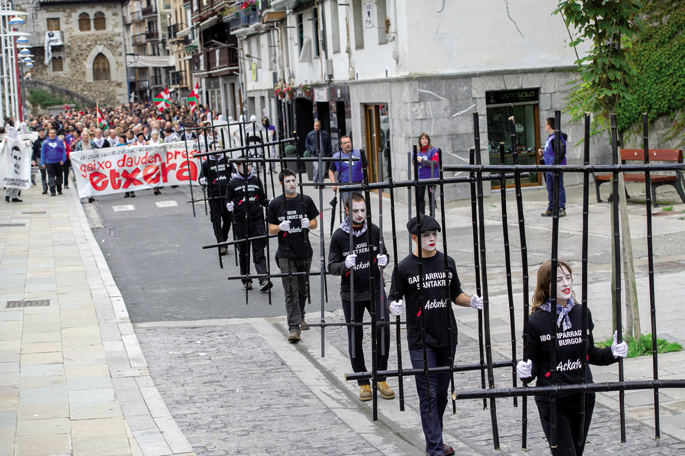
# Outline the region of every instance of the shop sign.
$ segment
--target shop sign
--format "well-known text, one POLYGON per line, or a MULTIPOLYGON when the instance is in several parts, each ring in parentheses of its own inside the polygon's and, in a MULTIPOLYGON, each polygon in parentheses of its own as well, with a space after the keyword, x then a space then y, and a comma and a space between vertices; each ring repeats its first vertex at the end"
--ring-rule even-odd
POLYGON ((530 89, 523 89, 502 91, 490 92, 486 92, 486 104, 491 105, 517 103, 535 102, 539 101, 539 88, 532 88, 530 89))

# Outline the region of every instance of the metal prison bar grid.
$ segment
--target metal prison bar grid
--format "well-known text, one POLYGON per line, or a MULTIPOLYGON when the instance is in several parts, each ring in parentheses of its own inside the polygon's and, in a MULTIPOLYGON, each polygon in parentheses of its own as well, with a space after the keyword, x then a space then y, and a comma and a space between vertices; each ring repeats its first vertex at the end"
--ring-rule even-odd
MULTIPOLYGON (((518 165, 513 119, 509 119, 512 139, 513 165, 505 166, 480 165, 480 160, 474 165, 472 160, 470 166, 443 165, 440 156, 440 171, 468 171, 471 176, 478 174, 476 181, 491 180, 481 174, 485 172, 513 172, 515 182, 521 241, 524 288, 524 360, 528 311, 528 283, 527 256, 525 238, 525 224, 523 214, 520 181, 523 171, 545 171, 554 173, 557 183, 554 195, 558 198, 558 177, 560 172, 583 172, 583 245, 582 249, 583 299, 583 335, 585 340, 587 325, 586 297, 587 291, 587 249, 588 197, 589 173, 599 169, 612 172, 616 178, 620 172, 641 171, 646 173, 646 195, 650 198, 650 183, 649 172, 653 170, 682 170, 684 165, 650 165, 648 155, 648 137, 646 115, 644 115, 644 133, 645 161, 644 165, 619 165, 616 137, 612 134, 613 165, 589 165, 589 115, 586 119, 586 136, 584 144, 584 153, 583 166, 573 165, 559 166, 557 156, 554 165, 518 165)), ((656 438, 660 437, 658 402, 658 388, 677 388, 685 386, 685 380, 672 380, 664 381, 658 380, 658 361, 655 343, 653 349, 653 359, 654 381, 632 382, 621 381, 608 384, 586 384, 587 364, 584 359, 582 364, 583 376, 581 385, 553 385, 548 387, 496 389, 492 387, 486 390, 460 391, 453 393, 453 399, 475 398, 516 397, 523 396, 523 431, 522 446, 526 448, 526 398, 530 395, 555 395, 567 392, 606 391, 620 391, 639 389, 653 389, 655 401, 655 432, 656 438)), ((391 213, 393 217, 393 243, 395 265, 397 261, 397 243, 394 219, 394 187, 416 187, 418 180, 399 183, 393 181, 391 176, 388 183, 369 184, 367 178, 363 185, 339 185, 340 189, 350 191, 389 188, 391 197, 391 213)), ((374 378, 379 375, 388 376, 398 376, 401 380, 404 375, 412 375, 446 371, 459 371, 482 368, 482 362, 478 365, 466 366, 465 370, 457 366, 416 370, 402 370, 400 365, 398 371, 375 371, 368 373, 347 374, 349 380, 359 378, 374 378)), ((651 231, 651 207, 648 200, 648 238, 650 293, 650 309, 652 328, 652 338, 656 338, 656 318, 654 288, 653 251, 651 231)), ((488 371, 499 364, 503 367, 514 366, 515 359, 509 362, 495 363, 488 359, 488 371)), ((324 326, 358 326, 363 322, 354 322, 338 324, 325 324, 322 317, 322 331, 324 326)), ((556 211, 557 224, 553 224, 553 239, 558 236, 558 200, 557 198, 556 211)), ((614 264, 620 268, 619 249, 615 249, 614 264)), ((622 405, 620 413, 623 432, 625 424, 625 413, 622 405)), ((436 182, 442 186, 449 181, 442 176, 436 182)), ((400 408, 404 406, 402 386, 400 386, 400 408)), ((400 340, 398 336, 398 361, 401 360, 400 340)), ((613 234, 613 241, 620 240, 617 230, 613 234)), ((486 347, 489 339, 489 327, 486 326, 486 347)), ((482 192, 477 202, 482 209, 482 192)), ((615 117, 612 116, 613 133, 615 133, 615 117)), ((555 125, 559 131, 560 122, 558 120, 555 125)), ((478 138, 478 130, 474 129, 476 134, 474 139, 478 138)), ((474 114, 474 125, 477 120, 477 114, 474 114)), ((622 432, 622 441, 625 441, 625 433, 622 432)), ((620 292, 620 282, 615 292, 620 292)), ((612 210, 617 211, 616 201, 612 210)), ((617 302, 620 307, 620 293, 617 302)), ((473 187, 473 177, 469 180, 473 187)), ((484 304, 489 305, 488 301, 484 299, 484 304)), ((553 421, 556 421, 556 416, 552 415, 553 421)), ((321 190, 325 185, 318 185, 321 190)), ((443 187, 440 194, 444 196, 443 187)), ((370 221, 370 210, 367 216, 370 221)), ((500 175, 494 178, 501 179, 500 175)), ((397 318, 396 323, 401 319, 397 318)), ((554 148, 558 151, 559 147, 554 148)))

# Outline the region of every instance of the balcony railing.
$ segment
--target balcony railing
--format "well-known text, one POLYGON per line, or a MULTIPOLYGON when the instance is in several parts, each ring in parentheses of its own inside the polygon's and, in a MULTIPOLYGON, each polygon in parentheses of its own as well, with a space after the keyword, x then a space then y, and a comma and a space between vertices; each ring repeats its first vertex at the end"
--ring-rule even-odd
POLYGON ((183 30, 184 30, 188 27, 185 24, 181 23, 176 23, 178 24, 174 24, 167 27, 168 35, 168 40, 183 39, 177 37, 177 34, 183 30))
POLYGON ((159 86, 163 85, 162 80, 162 75, 152 75, 150 78, 150 84, 152 87, 159 86))
POLYGON ((222 47, 201 53, 194 54, 192 59, 193 65, 193 72, 197 73, 201 72, 232 68, 238 68, 238 62, 237 49, 230 47, 222 47))
POLYGON ((132 21, 128 23, 142 21, 143 19, 141 11, 135 11, 130 13, 130 21, 132 21))
POLYGON ((146 6, 142 8, 142 17, 146 17, 157 14, 156 6, 154 4, 152 5, 146 6))
POLYGON ((149 31, 145 33, 145 36, 146 40, 158 40, 159 38, 159 32, 155 30, 156 31, 149 31))
POLYGON ((241 23, 242 27, 248 27, 254 24, 259 22, 259 13, 254 6, 253 9, 249 9, 244 11, 240 13, 241 23))
POLYGON ((131 39, 133 45, 141 45, 145 44, 146 38, 146 34, 144 33, 139 33, 141 34, 132 35, 131 39))
POLYGON ((188 86, 188 80, 185 70, 175 71, 170 73, 170 84, 168 85, 175 86, 188 86))

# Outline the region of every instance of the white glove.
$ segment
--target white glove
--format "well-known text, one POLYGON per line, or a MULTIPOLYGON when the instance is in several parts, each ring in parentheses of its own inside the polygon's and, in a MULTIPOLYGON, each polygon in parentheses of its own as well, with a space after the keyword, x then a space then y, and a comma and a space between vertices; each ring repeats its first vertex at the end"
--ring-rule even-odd
POLYGON ((532 377, 532 360, 524 361, 520 360, 517 364, 517 374, 520 379, 526 379, 532 377))
POLYGON ((471 299, 470 304, 471 307, 478 310, 482 310, 483 308, 483 298, 478 296, 479 295, 474 294, 471 299))
POLYGON ((392 301, 390 305, 390 313, 394 316, 401 316, 403 312, 403 300, 398 300, 400 301, 392 301))
POLYGON ((301 221, 301 228, 304 229, 308 229, 310 224, 310 223, 309 219, 305 218, 302 218, 301 221))
POLYGON ((351 254, 347 256, 345 260, 345 264, 348 269, 352 269, 356 264, 356 254, 351 254))
POLYGON ((226 206, 228 211, 231 212, 232 212, 234 208, 234 204, 232 201, 226 204, 226 206))
POLYGON ((613 355, 615 359, 619 358, 619 357, 623 358, 627 357, 628 347, 625 341, 622 341, 619 345, 617 342, 617 332, 615 331, 613 338, 613 342, 611 346, 611 350, 613 355))
POLYGON ((290 229, 290 221, 288 220, 283 220, 279 225, 279 229, 284 232, 288 232, 290 229))
POLYGON ((206 184, 206 179, 205 177, 201 177, 199 180, 200 185, 205 186, 206 184))
POLYGON ((383 254, 378 254, 377 257, 378 266, 382 268, 388 265, 388 256, 383 254))

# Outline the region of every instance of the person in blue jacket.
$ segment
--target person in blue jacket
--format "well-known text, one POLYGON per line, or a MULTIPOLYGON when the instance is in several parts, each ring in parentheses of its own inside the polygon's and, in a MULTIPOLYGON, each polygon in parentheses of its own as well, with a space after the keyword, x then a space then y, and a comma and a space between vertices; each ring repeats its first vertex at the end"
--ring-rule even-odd
MULTIPOLYGON (((545 123, 545 129, 549 136, 546 141, 544 149, 539 149, 539 155, 544 157, 544 164, 550 165, 554 164, 555 156, 555 152, 553 148, 555 137, 555 117, 548 117, 545 123)), ((545 177, 548 194, 548 209, 540 215, 544 217, 551 217, 553 214, 553 193, 554 173, 545 173, 545 177)), ((559 173, 559 217, 566 217, 565 204, 566 200, 565 191, 563 180, 563 173, 559 173)), ((559 165, 566 165, 566 142, 568 137, 566 133, 561 132, 560 137, 561 151, 559 165)))
MULTIPOLYGON (((337 161, 332 161, 329 168, 329 178, 333 184, 338 183, 359 183, 363 181, 363 176, 360 150, 352 148, 352 143, 349 136, 341 136, 341 150, 335 153, 332 157, 337 161), (358 159, 352 162, 352 178, 350 182, 349 161, 350 153, 353 159, 358 159)), ((346 204, 350 193, 348 192, 341 192, 341 201, 346 204)), ((332 186, 333 191, 337 191, 337 186, 332 186)))
MULTIPOLYGON (((434 178, 439 178, 438 163, 438 149, 432 146, 430 138, 427 133, 421 133, 419 140, 420 147, 417 153, 417 162, 419 167, 418 174, 419 180, 434 178)), ((425 199, 426 187, 428 187, 429 195, 430 215, 434 217, 435 186, 419 185, 419 206, 421 213, 425 215, 425 199)))
POLYGON ((56 137, 57 133, 55 129, 51 129, 47 140, 43 141, 41 152, 41 168, 47 169, 48 177, 48 183, 52 197, 56 195, 56 189, 58 194, 62 194, 63 165, 66 160, 66 150, 64 142, 56 137))

